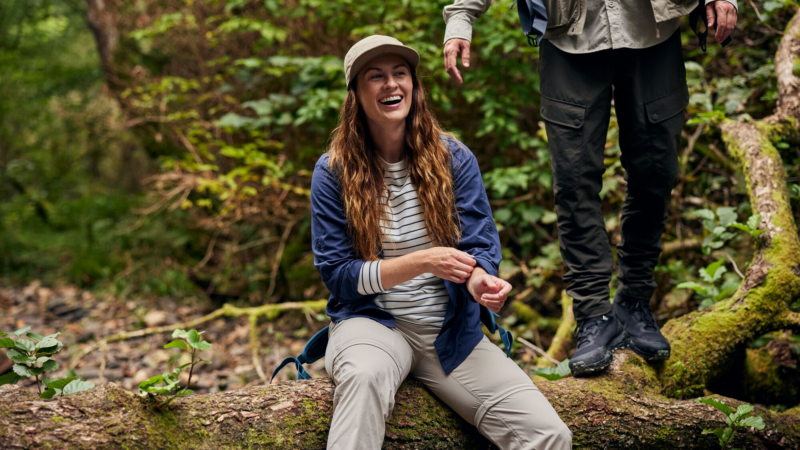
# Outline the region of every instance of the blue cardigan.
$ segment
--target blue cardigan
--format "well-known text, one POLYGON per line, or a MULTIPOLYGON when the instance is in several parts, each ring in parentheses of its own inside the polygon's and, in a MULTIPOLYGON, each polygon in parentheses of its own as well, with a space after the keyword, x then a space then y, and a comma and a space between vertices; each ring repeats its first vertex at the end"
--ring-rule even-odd
MULTIPOLYGON (((350 237, 337 175, 329 166, 329 156, 326 152, 316 163, 311 183, 311 229, 315 259, 314 263, 331 294, 327 306, 327 315, 336 323, 354 317, 367 317, 391 328, 396 326, 393 316, 376 305, 373 301, 376 295, 360 295, 357 288, 360 270, 365 261, 356 256, 350 237)), ((476 158, 465 146, 452 139, 447 139, 455 197, 461 223, 462 237, 456 248, 473 256, 478 264, 489 274, 497 276, 501 255, 499 239, 476 158)), ((444 280, 450 300, 441 330, 434 344, 444 371, 447 375, 464 361, 482 338, 481 321, 493 333, 499 328, 508 352, 510 349, 510 336, 494 323, 494 314, 474 300, 465 285, 444 280)))

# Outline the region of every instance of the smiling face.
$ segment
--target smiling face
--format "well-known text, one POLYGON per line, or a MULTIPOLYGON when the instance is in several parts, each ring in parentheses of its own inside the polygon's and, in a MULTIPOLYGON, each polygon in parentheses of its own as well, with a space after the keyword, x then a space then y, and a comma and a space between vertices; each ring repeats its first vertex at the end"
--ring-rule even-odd
POLYGON ((409 65, 403 58, 395 55, 386 55, 374 59, 367 63, 359 73, 357 79, 357 93, 359 103, 370 123, 379 126, 393 125, 403 122, 409 113, 412 102, 413 82, 409 65))

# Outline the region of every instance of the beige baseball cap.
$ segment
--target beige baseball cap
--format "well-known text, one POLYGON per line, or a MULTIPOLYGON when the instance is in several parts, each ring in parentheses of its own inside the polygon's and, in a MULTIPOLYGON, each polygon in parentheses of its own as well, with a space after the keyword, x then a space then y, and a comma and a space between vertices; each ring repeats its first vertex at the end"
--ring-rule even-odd
POLYGON ((404 45, 401 41, 391 37, 379 35, 372 35, 361 40, 352 46, 345 56, 344 65, 347 84, 349 87, 351 82, 368 62, 375 58, 385 55, 397 55, 405 59, 411 66, 411 68, 415 70, 419 63, 420 57, 416 50, 404 45))

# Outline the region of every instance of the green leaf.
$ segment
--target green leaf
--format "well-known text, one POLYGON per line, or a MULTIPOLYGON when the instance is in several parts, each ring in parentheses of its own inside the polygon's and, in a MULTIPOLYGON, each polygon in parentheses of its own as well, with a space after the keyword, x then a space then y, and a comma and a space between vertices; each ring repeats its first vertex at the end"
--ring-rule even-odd
POLYGON ((723 435, 720 439, 721 446, 724 448, 732 440, 734 431, 733 428, 727 428, 723 431, 723 435))
POLYGON ((766 229, 759 229, 752 232, 751 235, 755 238, 759 236, 763 233, 767 231, 766 229))
POLYGON ((693 281, 688 282, 684 282, 677 285, 676 288, 681 289, 690 289, 704 296, 707 292, 707 288, 693 281))
POLYGON ((699 403, 703 403, 714 407, 722 412, 727 415, 731 414, 734 411, 729 406, 722 402, 715 400, 711 398, 705 399, 700 398, 696 400, 699 403))
POLYGON ((34 363, 36 359, 27 355, 26 355, 19 351, 15 349, 11 349, 7 351, 7 357, 13 361, 20 363, 34 363))
POLYGON ((150 392, 149 389, 159 383, 165 380, 162 375, 156 375, 147 380, 142 381, 139 385, 139 389, 144 392, 150 392))
POLYGON ((740 416, 744 416, 749 413, 753 411, 754 407, 752 405, 748 404, 743 404, 738 406, 736 413, 740 416))
POLYGON ((531 372, 532 375, 536 375, 544 378, 551 381, 562 379, 566 376, 571 374, 569 367, 569 359, 560 362, 557 366, 553 367, 549 367, 537 369, 531 372))
POLYGON ((15 341, 10 338, 0 338, 0 348, 14 348, 15 346, 15 341))
POLYGON ((44 337, 41 341, 37 343, 35 348, 38 349, 44 349, 56 346, 58 346, 59 342, 55 337, 49 336, 48 337, 44 337))
POLYGON ((43 363, 42 367, 43 371, 49 371, 47 372, 58 370, 59 366, 57 362, 53 360, 49 360, 43 363))
POLYGON ((60 391, 67 385, 78 378, 76 375, 72 377, 68 377, 60 379, 46 379, 46 381, 43 380, 45 385, 49 388, 56 389, 60 391))
POLYGON ((699 218, 713 221, 715 217, 714 212, 708 209, 701 209, 695 211, 694 214, 699 218))
POLYGON ((186 350, 188 350, 185 341, 178 339, 180 340, 174 340, 164 346, 165 350, 167 348, 180 348, 186 350))
POLYGON ((17 336, 17 337, 21 337, 24 333, 31 329, 31 326, 28 326, 13 332, 8 334, 13 334, 17 336))
POLYGON ((751 216, 747 221, 747 226, 752 230, 753 230, 757 229, 760 222, 761 216, 760 214, 758 214, 751 216))
POLYGON ((22 350, 26 352, 31 353, 35 351, 35 343, 27 339, 22 338, 16 340, 15 345, 16 348, 22 350))
POLYGON ((91 382, 85 380, 77 379, 72 381, 64 387, 62 391, 62 395, 71 395, 76 393, 81 392, 94 388, 96 386, 91 382))
POLYGON ((712 220, 704 220, 702 223, 704 228, 709 232, 713 232, 713 231, 717 226, 716 222, 712 220))
POLYGON ((58 393, 55 389, 47 388, 40 394, 40 398, 45 399, 49 399, 56 395, 58 393))
POLYGON ((185 396, 190 395, 194 393, 195 392, 189 389, 182 389, 176 393, 176 396, 185 396))
POLYGON ((173 331, 172 337, 174 338, 178 338, 185 339, 188 337, 188 333, 184 330, 181 329, 177 329, 173 331))
POLYGON ((725 259, 721 259, 699 270, 700 275, 703 280, 708 283, 713 283, 719 279, 728 269, 724 266, 725 259))
POLYGON ((194 343, 190 343, 191 346, 199 350, 207 350, 211 348, 212 348, 212 344, 211 344, 206 341, 200 341, 202 342, 194 343))
POLYGON ((717 437, 721 439, 726 428, 717 428, 713 429, 706 429, 702 430, 702 435, 709 434, 713 434, 717 436, 717 437))
POLYGON ((759 430, 763 430, 765 428, 765 424, 763 420, 760 416, 756 416, 752 417, 748 417, 741 421, 740 425, 744 427, 753 427, 759 430))
POLYGON ((724 227, 731 223, 735 222, 737 218, 736 207, 721 207, 717 209, 716 213, 719 218, 720 224, 724 227))
POLYGON ((0 385, 10 384, 14 384, 22 378, 14 372, 11 372, 0 376, 0 385))
POLYGON ((42 372, 41 369, 32 368, 23 364, 14 364, 13 369, 14 373, 24 378, 36 376, 42 372))
POLYGON ((26 336, 27 337, 32 340, 36 342, 37 342, 41 341, 44 337, 41 335, 34 333, 27 333, 26 336))
POLYGON ((57 345, 40 349, 36 351, 37 356, 38 355, 51 355, 57 353, 63 348, 63 344, 59 342, 58 341, 57 345))
POLYGON ((737 222, 735 222, 728 225, 729 227, 733 227, 735 228, 749 233, 752 230, 747 226, 737 222))
POLYGON ((198 332, 193 329, 189 331, 187 335, 187 339, 190 344, 197 344, 200 340, 200 336, 198 332))
POLYGON ((722 226, 716 226, 712 231, 712 232, 715 236, 719 236, 724 232, 726 228, 722 226))

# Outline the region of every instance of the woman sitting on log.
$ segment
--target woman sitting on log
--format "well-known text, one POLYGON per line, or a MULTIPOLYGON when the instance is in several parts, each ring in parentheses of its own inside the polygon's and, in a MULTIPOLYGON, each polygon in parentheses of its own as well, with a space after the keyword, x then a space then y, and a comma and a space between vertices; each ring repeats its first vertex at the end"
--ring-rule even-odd
POLYGON ((318 160, 311 180, 312 233, 315 264, 331 294, 326 313, 331 317, 325 365, 335 384, 333 417, 328 439, 328 449, 379 449, 383 442, 386 421, 390 416, 397 390, 408 375, 420 380, 438 397, 501 449, 570 449, 572 434, 529 377, 481 332, 481 321, 492 331, 497 328, 490 310, 499 312, 512 286, 496 276, 501 257, 499 239, 475 156, 452 135, 442 130, 428 109, 423 90, 415 71, 420 55, 390 36, 371 36, 355 44, 344 57, 348 92, 329 151, 318 160))

